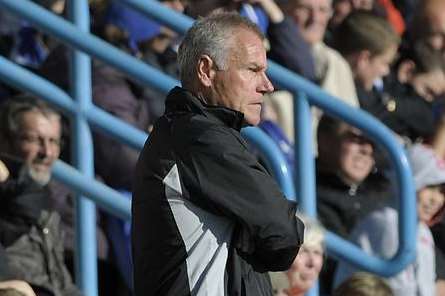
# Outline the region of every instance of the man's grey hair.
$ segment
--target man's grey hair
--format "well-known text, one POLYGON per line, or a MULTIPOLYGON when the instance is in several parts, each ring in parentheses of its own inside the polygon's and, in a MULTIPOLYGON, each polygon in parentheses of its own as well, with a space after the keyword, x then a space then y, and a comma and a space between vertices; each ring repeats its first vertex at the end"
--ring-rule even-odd
POLYGON ((179 48, 178 55, 178 62, 180 73, 181 82, 184 87, 191 86, 193 81, 197 78, 197 66, 198 62, 203 55, 208 55, 214 62, 219 70, 226 70, 228 56, 235 45, 232 39, 236 31, 242 28, 250 31, 254 33, 263 41, 265 37, 256 24, 234 12, 218 12, 196 21, 186 34, 179 48))
POLYGON ((23 94, 9 99, 2 104, 0 110, 0 136, 9 141, 13 140, 21 131, 21 126, 23 114, 30 112, 37 112, 48 118, 52 116, 58 117, 60 120, 60 115, 55 109, 51 108, 48 104, 41 100, 31 95, 27 94, 23 94))

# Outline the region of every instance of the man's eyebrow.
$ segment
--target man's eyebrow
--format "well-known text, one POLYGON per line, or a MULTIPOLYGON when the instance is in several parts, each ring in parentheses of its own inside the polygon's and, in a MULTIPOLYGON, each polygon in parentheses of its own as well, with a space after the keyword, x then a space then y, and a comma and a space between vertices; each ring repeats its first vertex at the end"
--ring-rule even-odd
POLYGON ((253 68, 257 70, 262 70, 267 68, 267 65, 256 63, 258 62, 247 62, 246 65, 249 68, 253 68))

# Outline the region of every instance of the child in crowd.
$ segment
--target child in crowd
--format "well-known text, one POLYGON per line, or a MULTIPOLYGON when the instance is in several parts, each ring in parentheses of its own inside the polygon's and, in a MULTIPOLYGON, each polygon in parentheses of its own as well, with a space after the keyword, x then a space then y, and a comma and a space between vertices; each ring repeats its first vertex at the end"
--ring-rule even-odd
MULTIPOLYGON (((436 277, 435 264, 435 247, 432 235, 429 227, 435 223, 441 218, 445 202, 444 186, 445 182, 445 163, 440 159, 431 148, 421 144, 415 144, 408 151, 417 194, 417 208, 418 220, 416 255, 416 260, 399 273, 387 280, 393 291, 395 296, 406 296, 415 295, 428 296, 435 295, 435 283, 436 277)), ((366 253, 388 259, 394 256, 398 248, 398 212, 393 206, 387 206, 372 213, 359 223, 352 233, 351 237, 352 241, 360 246, 366 253)), ((334 280, 337 285, 356 271, 356 268, 345 262, 340 262, 334 280)))
POLYGON ((367 11, 355 11, 349 15, 339 27, 335 33, 334 40, 334 46, 343 56, 348 62, 353 73, 359 101, 360 107, 372 113, 380 103, 367 97, 371 97, 375 81, 389 74, 391 64, 397 52, 400 41, 400 39, 386 20, 367 11))

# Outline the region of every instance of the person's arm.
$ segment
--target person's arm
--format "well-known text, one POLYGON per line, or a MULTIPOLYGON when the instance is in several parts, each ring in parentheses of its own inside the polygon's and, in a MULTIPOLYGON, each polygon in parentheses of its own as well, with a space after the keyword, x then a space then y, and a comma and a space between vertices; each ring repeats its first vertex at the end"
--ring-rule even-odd
MULTIPOLYGON (((303 240, 303 223, 295 217, 296 204, 287 200, 280 191, 278 186, 272 178, 247 149, 245 142, 236 133, 217 127, 213 127, 201 132, 199 137, 190 145, 175 148, 180 158, 178 162, 184 164, 177 167, 184 186, 187 190, 185 198, 190 199, 193 203, 214 213, 225 216, 235 222, 235 233, 231 244, 258 270, 270 271, 285 270, 291 265, 303 240)), ((183 132, 178 131, 178 136, 183 132)))
POLYGON ((249 2, 252 4, 256 4, 260 6, 264 11, 269 19, 270 22, 275 24, 278 23, 282 22, 284 18, 284 15, 281 9, 276 3, 274 0, 250 0, 249 2))
POLYGON ((312 55, 310 46, 304 40, 295 22, 291 19, 285 16, 282 21, 277 23, 271 22, 268 29, 268 37, 271 47, 268 55, 271 59, 292 71, 312 81, 316 80, 314 60, 312 55))

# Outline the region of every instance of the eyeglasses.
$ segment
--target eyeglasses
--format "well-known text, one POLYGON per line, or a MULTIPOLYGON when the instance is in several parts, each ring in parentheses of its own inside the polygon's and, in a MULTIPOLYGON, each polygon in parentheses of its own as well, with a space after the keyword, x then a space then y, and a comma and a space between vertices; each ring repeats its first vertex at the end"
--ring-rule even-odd
POLYGON ((28 134, 24 133, 26 134, 21 134, 18 136, 18 140, 24 143, 25 143, 41 147, 50 146, 48 147, 56 148, 60 149, 62 145, 63 144, 61 139, 59 138, 47 138, 40 136, 32 134, 28 134))

